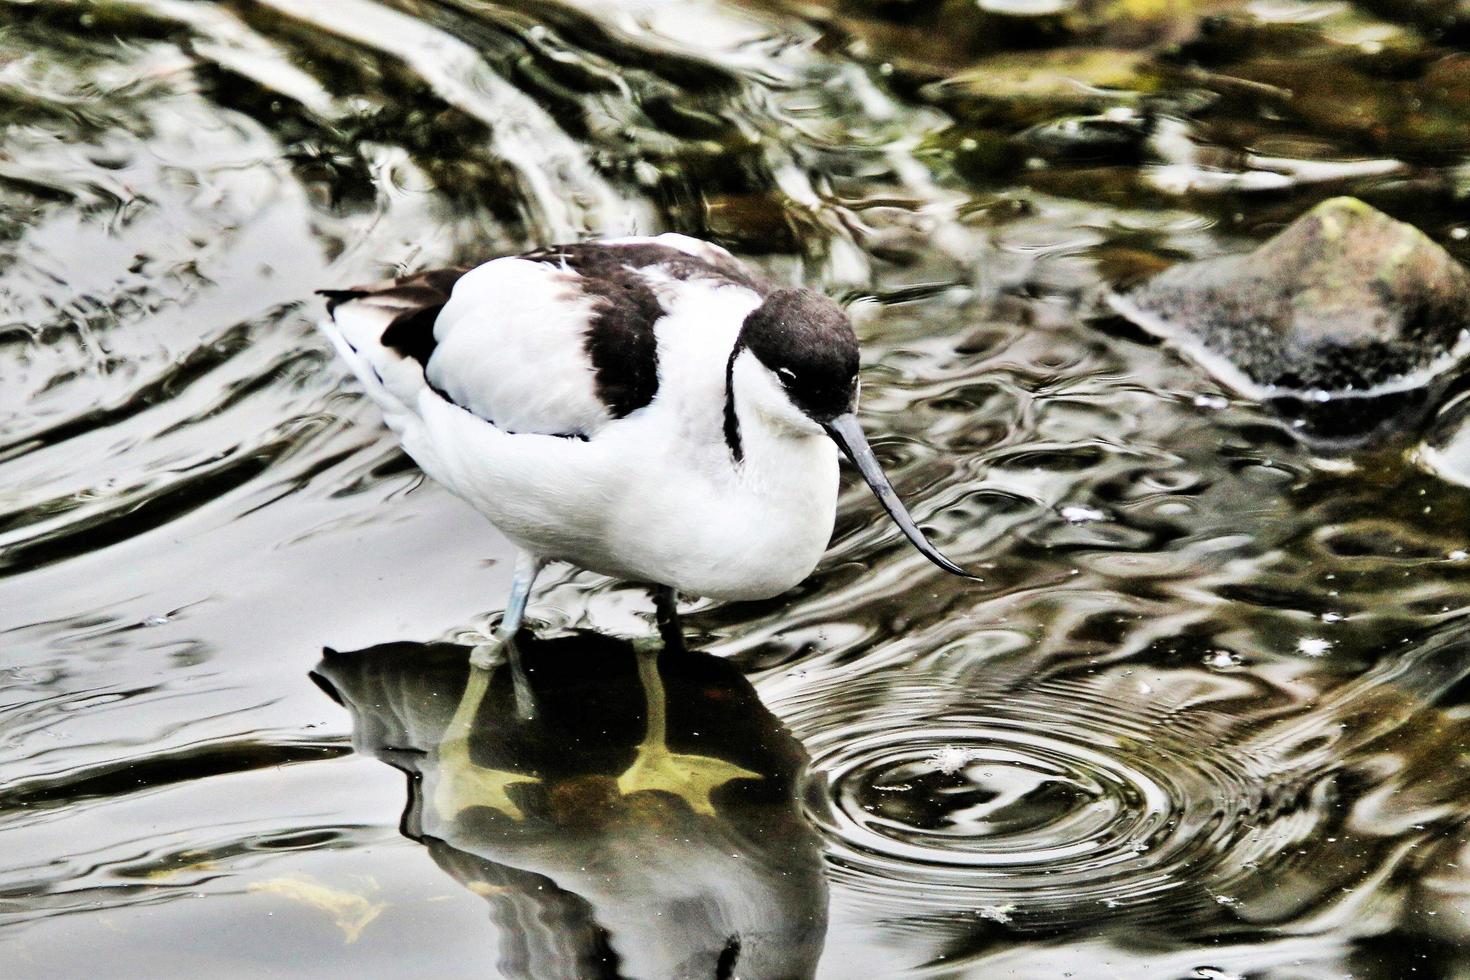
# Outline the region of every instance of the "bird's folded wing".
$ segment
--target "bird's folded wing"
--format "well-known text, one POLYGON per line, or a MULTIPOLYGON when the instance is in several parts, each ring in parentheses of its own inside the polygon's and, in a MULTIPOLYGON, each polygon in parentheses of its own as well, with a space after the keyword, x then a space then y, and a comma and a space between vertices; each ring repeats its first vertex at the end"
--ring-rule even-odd
POLYGON ((436 270, 373 286, 325 291, 331 324, 351 349, 343 352, 375 398, 388 395, 400 406, 411 406, 424 386, 505 432, 590 436, 607 424, 651 403, 659 388, 656 324, 665 312, 663 295, 670 284, 701 278, 765 293, 770 287, 722 249, 679 235, 550 247, 520 256, 496 259, 472 269, 436 270))

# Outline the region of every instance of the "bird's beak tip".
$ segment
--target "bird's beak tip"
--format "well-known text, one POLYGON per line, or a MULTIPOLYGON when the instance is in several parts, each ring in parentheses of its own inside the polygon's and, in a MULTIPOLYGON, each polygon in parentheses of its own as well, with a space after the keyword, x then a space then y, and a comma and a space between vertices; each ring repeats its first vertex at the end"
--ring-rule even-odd
POLYGON ((824 429, 854 464, 889 516, 918 551, 934 564, 952 574, 983 583, 983 578, 964 569, 945 556, 928 541, 898 497, 876 459, 853 412, 849 411, 823 424, 824 429))

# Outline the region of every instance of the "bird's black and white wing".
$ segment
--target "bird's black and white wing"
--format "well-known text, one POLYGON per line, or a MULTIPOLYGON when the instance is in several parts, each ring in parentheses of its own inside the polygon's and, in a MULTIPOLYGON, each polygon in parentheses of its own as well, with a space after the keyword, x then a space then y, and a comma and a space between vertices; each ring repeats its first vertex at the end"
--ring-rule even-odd
POLYGON ((666 285, 694 280, 737 286, 764 296, 771 287, 722 249, 678 234, 544 248, 521 256, 496 259, 469 270, 438 270, 374 286, 327 291, 329 318, 322 326, 392 423, 399 412, 417 413, 418 400, 427 392, 459 406, 504 432, 591 437, 602 427, 651 403, 659 388, 657 323, 665 314, 666 285))

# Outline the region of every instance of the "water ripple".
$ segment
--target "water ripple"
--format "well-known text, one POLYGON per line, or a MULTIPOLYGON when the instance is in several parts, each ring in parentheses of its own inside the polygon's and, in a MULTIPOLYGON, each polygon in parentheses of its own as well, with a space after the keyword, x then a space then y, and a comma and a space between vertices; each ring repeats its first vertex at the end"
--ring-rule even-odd
POLYGON ((1261 807, 1261 775, 1235 747, 1201 741, 1200 732, 1159 712, 1160 701, 1147 698, 1118 699, 1125 682, 1114 677, 1108 681, 1046 682, 1009 695, 935 713, 931 723, 874 717, 866 726, 843 726, 814 736, 813 768, 826 781, 830 802, 813 800, 813 816, 830 836, 839 872, 854 885, 887 901, 898 891, 908 901, 935 908, 989 908, 1004 923, 1035 931, 1077 926, 1106 910, 1146 906, 1149 916, 1210 906, 1202 881, 1254 822, 1261 807))

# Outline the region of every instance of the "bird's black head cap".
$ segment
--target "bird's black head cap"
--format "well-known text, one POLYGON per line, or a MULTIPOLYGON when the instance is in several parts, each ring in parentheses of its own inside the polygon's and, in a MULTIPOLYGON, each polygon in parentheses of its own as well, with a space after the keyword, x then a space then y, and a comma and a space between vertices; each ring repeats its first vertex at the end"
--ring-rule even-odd
POLYGON ((785 289, 773 292, 745 319, 739 342, 780 378, 791 401, 811 419, 823 423, 854 409, 856 397, 859 361, 859 347, 848 317, 836 303, 826 296, 807 289, 785 289))

